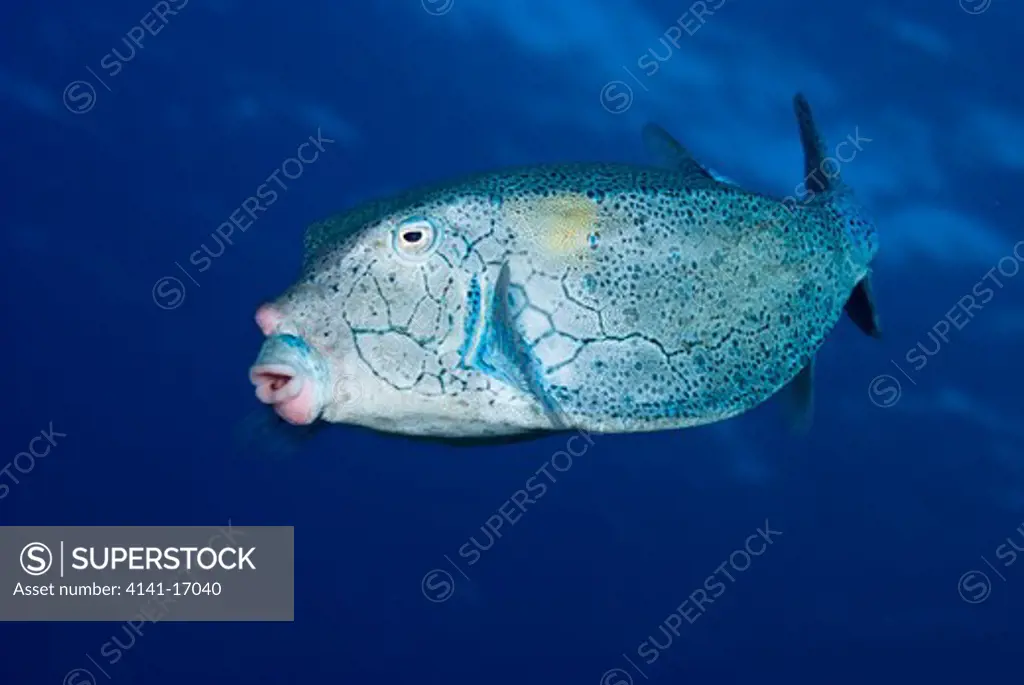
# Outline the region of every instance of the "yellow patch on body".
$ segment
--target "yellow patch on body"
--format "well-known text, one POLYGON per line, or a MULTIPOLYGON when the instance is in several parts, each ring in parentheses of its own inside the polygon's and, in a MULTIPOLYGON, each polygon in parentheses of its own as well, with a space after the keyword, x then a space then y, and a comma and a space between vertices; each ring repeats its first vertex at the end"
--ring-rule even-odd
POLYGON ((510 224, 516 235, 537 245, 553 256, 565 256, 584 252, 589 247, 590 237, 596 230, 597 204, 585 195, 567 193, 551 197, 536 199, 523 198, 506 201, 504 207, 510 224))

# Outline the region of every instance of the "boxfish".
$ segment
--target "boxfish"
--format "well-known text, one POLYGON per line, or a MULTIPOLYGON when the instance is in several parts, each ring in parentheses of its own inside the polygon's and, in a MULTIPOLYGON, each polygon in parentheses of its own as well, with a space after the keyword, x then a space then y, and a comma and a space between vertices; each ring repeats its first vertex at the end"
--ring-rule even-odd
POLYGON ((832 164, 805 97, 797 93, 794 106, 803 153, 807 194, 798 202, 748 190, 713 173, 657 123, 646 124, 641 137, 658 160, 649 166, 613 163, 564 163, 502 169, 370 201, 307 227, 301 276, 280 297, 259 307, 255 317, 265 340, 249 373, 258 398, 290 424, 344 423, 407 436, 448 441, 512 441, 559 431, 622 433, 670 430, 709 424, 741 415, 783 392, 796 422, 810 425, 815 355, 845 313, 866 335, 881 335, 871 287, 871 264, 877 252, 876 229, 832 164))

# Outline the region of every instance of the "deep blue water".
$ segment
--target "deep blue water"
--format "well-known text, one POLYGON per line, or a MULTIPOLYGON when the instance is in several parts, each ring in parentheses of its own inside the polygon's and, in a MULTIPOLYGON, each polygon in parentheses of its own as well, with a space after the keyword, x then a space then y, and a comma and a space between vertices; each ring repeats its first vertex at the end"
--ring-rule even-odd
POLYGON ((115 635, 129 643, 122 623, 9 623, 0 625, 0 684, 59 684, 72 669, 90 668, 99 683, 572 683, 609 685, 773 681, 796 683, 1007 682, 1019 679, 1024 636, 1024 562, 1007 551, 1024 545, 1023 276, 1017 277, 1023 240, 1024 104, 1019 75, 1024 7, 1006 0, 830 2, 728 0, 701 23, 688 2, 657 0, 391 0, 375 3, 188 1, 160 25, 149 2, 53 3, 5 5, 0 48, 4 381, 3 465, 50 427, 65 435, 25 472, 8 467, 0 510, 3 525, 295 525, 295 621, 291 623, 149 623, 114 663, 101 653, 115 635), (305 225, 374 196, 497 166, 563 160, 650 161, 639 142, 643 122, 660 121, 719 173, 758 190, 788 195, 803 172, 789 98, 805 91, 827 139, 868 138, 842 172, 877 221, 881 243, 874 281, 886 338, 872 341, 844 320, 818 357, 815 426, 805 438, 788 433, 776 400, 732 422, 674 433, 598 437, 471 566, 458 551, 564 445, 564 437, 502 447, 454 450, 332 425, 301 443, 264 431, 246 372, 262 341, 252 313, 297 276, 305 225), (319 131, 332 141, 258 220, 202 272, 188 258, 304 141, 319 131), (734 556, 764 526, 780 532, 758 557, 734 556), (713 574, 714 603, 692 601, 713 574), (965 315, 957 303, 974 292, 984 304, 965 315), (122 40, 152 26, 133 55, 122 40), (178 278, 183 291, 153 290, 166 277, 178 278))

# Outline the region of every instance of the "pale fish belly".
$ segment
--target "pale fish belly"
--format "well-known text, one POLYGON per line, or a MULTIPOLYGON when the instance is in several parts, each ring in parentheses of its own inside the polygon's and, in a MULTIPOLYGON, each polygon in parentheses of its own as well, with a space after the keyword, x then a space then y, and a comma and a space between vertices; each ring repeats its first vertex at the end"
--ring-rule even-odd
POLYGON ((686 190, 638 203, 635 193, 605 199, 599 206, 583 195, 555 197, 521 214, 518 233, 529 238, 525 254, 513 259, 516 324, 530 345, 543 386, 574 426, 598 432, 650 431, 699 425, 732 417, 761 403, 785 385, 807 364, 841 313, 847 293, 833 284, 842 282, 843 254, 829 245, 807 246, 797 229, 783 234, 745 212, 752 196, 732 188, 713 200, 717 213, 695 212, 686 190))

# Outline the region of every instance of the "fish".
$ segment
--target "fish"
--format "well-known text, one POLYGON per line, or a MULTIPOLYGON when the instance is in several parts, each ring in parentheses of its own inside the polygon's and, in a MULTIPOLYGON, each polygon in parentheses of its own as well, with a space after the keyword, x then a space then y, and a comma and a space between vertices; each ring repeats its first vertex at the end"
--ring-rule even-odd
POLYGON ((815 355, 844 314, 867 335, 882 334, 871 286, 871 265, 879 247, 874 225, 836 169, 826 172, 827 149, 804 95, 792 99, 804 156, 805 181, 813 176, 819 186, 799 202, 749 190, 705 167, 659 124, 648 123, 640 136, 658 163, 575 162, 500 169, 372 200, 310 225, 305 232, 303 263, 298 280, 280 296, 258 307, 254 318, 265 339, 248 373, 257 397, 289 424, 342 423, 409 438, 473 444, 516 441, 556 433, 631 433, 682 429, 730 420, 784 393, 795 422, 809 424, 813 404, 815 355))

